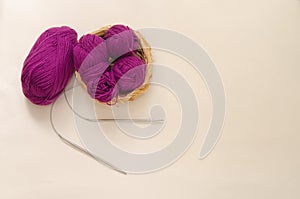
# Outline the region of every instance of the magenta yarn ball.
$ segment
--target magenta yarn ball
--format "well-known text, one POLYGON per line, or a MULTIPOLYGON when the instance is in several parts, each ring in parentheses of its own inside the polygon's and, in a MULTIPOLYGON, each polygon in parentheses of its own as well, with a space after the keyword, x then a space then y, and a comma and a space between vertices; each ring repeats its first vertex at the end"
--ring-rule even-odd
POLYGON ((107 61, 109 57, 108 56, 107 52, 106 45, 103 38, 100 37, 93 34, 88 34, 81 37, 78 44, 74 47, 74 61, 75 69, 80 72, 80 70, 85 70, 98 64, 101 62, 103 62, 107 61))
POLYGON ((116 82, 114 78, 114 76, 111 70, 109 69, 102 74, 102 75, 87 82, 87 91, 90 96, 95 99, 100 100, 98 101, 107 103, 109 102, 118 95, 118 90, 115 88, 116 82))
POLYGON ((116 61, 113 66, 112 70, 119 89, 119 94, 122 95, 126 95, 139 87, 143 84, 145 80, 146 70, 146 66, 145 62, 136 56, 132 54, 131 55, 125 56, 118 59, 116 61))
POLYGON ((110 57, 114 59, 118 58, 127 53, 138 49, 139 47, 139 40, 137 36, 133 30, 127 26, 121 25, 114 25, 108 29, 104 36, 104 38, 106 41, 107 50, 110 57))
POLYGON ((115 84, 114 78, 110 70, 109 55, 108 57, 105 41, 104 39, 96 35, 92 34, 88 34, 81 37, 78 44, 74 47, 74 59, 75 67, 80 76, 81 79, 86 86, 88 94, 93 98, 98 100, 102 102, 107 102, 111 101, 114 96, 113 91, 115 84))
POLYGON ((58 27, 51 28, 42 33, 35 43, 26 59, 25 59, 21 76, 22 87, 24 95, 33 103, 39 105, 47 105, 55 101, 64 89, 74 72, 73 55, 73 48, 77 42, 77 33, 72 29, 66 26, 58 27))

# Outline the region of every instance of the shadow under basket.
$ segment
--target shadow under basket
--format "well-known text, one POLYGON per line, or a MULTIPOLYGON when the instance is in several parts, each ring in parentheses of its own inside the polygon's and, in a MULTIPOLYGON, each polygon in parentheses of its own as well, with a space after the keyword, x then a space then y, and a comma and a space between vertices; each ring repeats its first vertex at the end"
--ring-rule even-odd
MULTIPOLYGON (((145 79, 142 85, 126 95, 127 96, 119 96, 115 97, 109 102, 102 102, 98 100, 93 98, 93 99, 102 104, 113 105, 119 102, 125 103, 126 102, 135 100, 137 97, 145 93, 148 89, 150 85, 150 80, 152 76, 152 59, 151 50, 150 46, 143 36, 137 31, 134 32, 137 36, 139 40, 139 49, 135 50, 134 54, 144 61, 146 65, 146 70, 145 79)), ((110 25, 109 25, 91 33, 96 35, 100 37, 103 37, 108 29, 112 26, 110 25)), ((80 74, 76 71, 75 70, 75 75, 77 79, 80 83, 84 90, 87 91, 87 88, 85 84, 81 79, 80 74)))

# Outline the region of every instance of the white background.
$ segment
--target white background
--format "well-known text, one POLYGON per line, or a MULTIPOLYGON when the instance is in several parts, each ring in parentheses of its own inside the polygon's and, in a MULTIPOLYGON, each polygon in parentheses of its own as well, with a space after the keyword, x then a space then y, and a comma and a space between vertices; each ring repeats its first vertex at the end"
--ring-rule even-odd
MULTIPOLYGON (((189 198, 223 198, 286 198, 293 199, 300 198, 300 159, 299 155, 300 143, 300 88, 300 0, 240 0, 180 1, 182 2, 156 0, 148 1, 93 1, 89 0, 77 1, 0 0, 0 62, 1 66, 0 89, 0 198, 10 199, 63 198, 189 198), (204 160, 198 160, 199 150, 204 137, 209 119, 209 100, 202 80, 183 70, 182 74, 188 76, 199 98, 203 123, 193 144, 183 157, 166 169, 146 175, 122 175, 71 149, 62 143, 52 131, 49 121, 49 107, 39 107, 31 104, 26 100, 21 91, 20 76, 23 62, 35 40, 45 29, 54 26, 67 25, 73 28, 81 35, 97 29, 106 24, 125 23, 134 28, 151 27, 168 28, 184 34, 204 47, 217 66, 222 76, 227 96, 226 119, 223 134, 214 151, 204 160)), ((66 112, 63 132, 72 133, 71 114, 66 112)), ((154 53, 157 62, 168 64, 173 63, 173 58, 154 53)), ((144 148, 136 142, 136 147, 128 150, 153 150, 144 148)), ((126 149, 123 138, 112 138, 126 149)), ((136 101, 141 104, 147 95, 136 101)), ((150 91, 155 95, 155 89, 150 91)))

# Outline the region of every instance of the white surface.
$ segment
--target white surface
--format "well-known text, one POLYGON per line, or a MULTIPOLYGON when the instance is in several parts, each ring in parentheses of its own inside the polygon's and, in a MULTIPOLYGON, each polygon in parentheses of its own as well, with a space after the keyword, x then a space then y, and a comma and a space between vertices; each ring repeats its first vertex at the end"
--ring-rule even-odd
MULTIPOLYGON (((299 156, 300 142, 300 104, 299 79, 300 69, 300 2, 296 0, 233 1, 185 1, 176 3, 172 1, 68 1, 0 0, 0 59, 1 67, 0 90, 1 123, 0 134, 0 198, 16 199, 55 198, 179 198, 288 198, 300 198, 300 160, 299 156), (203 124, 199 129, 199 133, 194 143, 184 156, 172 166, 158 172, 145 175, 132 175, 124 176, 109 169, 67 147, 53 133, 49 123, 49 107, 38 107, 28 103, 21 92, 20 77, 23 61, 38 35, 48 27, 62 25, 70 25, 81 35, 105 25, 119 22, 128 24, 135 28, 152 26, 172 29, 187 35, 204 47, 216 64, 223 78, 227 96, 227 116, 222 137, 213 152, 204 160, 197 160, 200 147, 209 117, 210 109, 204 105, 209 103, 206 92, 201 89, 203 85, 197 86, 198 79, 187 72, 202 104, 203 124)), ((168 57, 156 54, 157 58, 163 63, 170 63, 168 57)), ((152 150, 136 143, 137 148, 133 149, 152 150)), ((63 130, 72 132, 72 123, 63 130)), ((119 145, 125 144, 117 139, 119 145)))

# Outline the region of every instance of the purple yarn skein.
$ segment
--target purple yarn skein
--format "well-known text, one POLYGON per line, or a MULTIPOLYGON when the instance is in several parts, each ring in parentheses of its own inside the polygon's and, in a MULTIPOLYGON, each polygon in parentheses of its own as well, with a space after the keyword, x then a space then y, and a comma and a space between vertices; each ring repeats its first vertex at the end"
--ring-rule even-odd
POLYGON ((114 25, 108 29, 104 36, 104 38, 106 41, 107 50, 110 57, 114 59, 118 58, 127 53, 135 50, 138 49, 139 45, 139 40, 137 36, 133 30, 127 26, 121 25, 114 25))
POLYGON ((22 88, 24 95, 33 103, 39 105, 48 105, 55 101, 64 89, 74 72, 73 57, 73 48, 77 42, 77 33, 72 29, 66 26, 58 27, 51 28, 42 33, 35 43, 24 62, 21 76, 22 88))
POLYGON ((125 56, 121 58, 117 59, 113 66, 112 70, 116 81, 119 88, 119 94, 122 95, 126 95, 132 91, 139 87, 144 83, 146 71, 146 66, 145 62, 136 56, 132 54, 132 55, 125 56))

